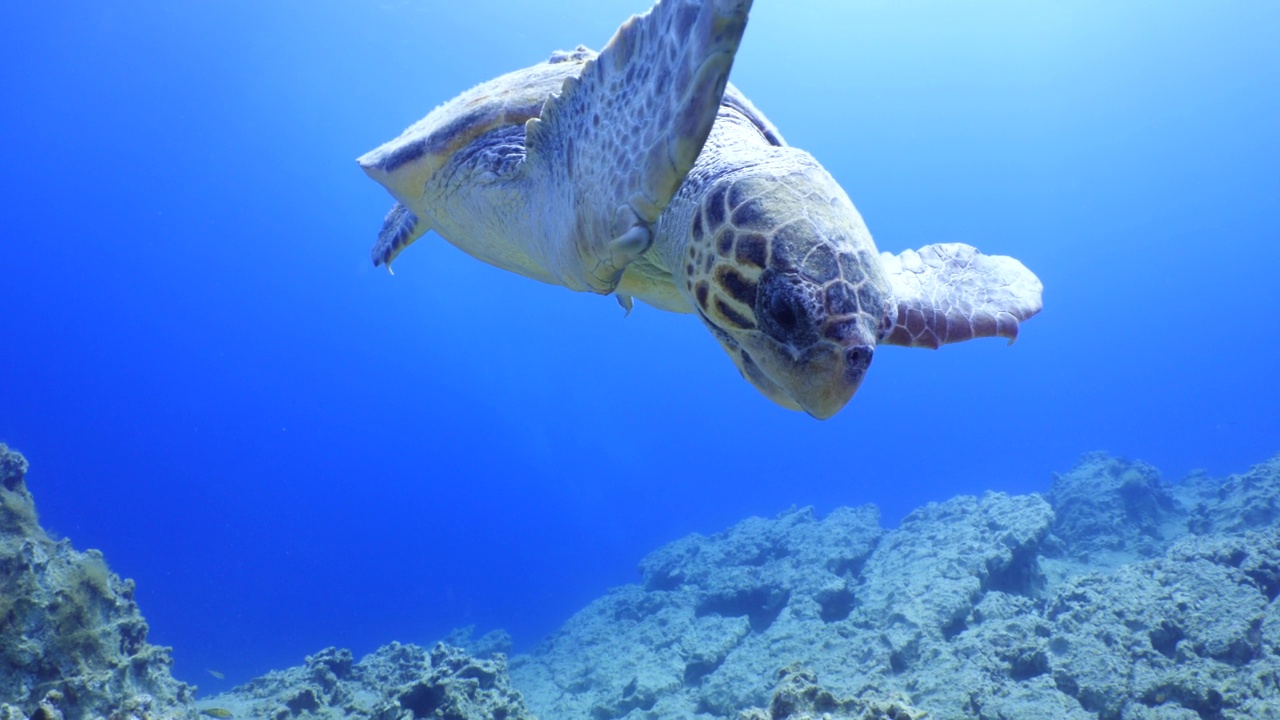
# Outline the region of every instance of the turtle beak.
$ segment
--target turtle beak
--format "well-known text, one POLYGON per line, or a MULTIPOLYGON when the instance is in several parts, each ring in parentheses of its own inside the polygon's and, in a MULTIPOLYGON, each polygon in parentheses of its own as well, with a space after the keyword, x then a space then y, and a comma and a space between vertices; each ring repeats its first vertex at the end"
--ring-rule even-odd
POLYGON ((829 342, 821 342, 810 347, 797 357, 793 355, 786 361, 776 362, 780 355, 760 353, 762 368, 776 387, 782 390, 792 403, 780 403, 804 411, 815 419, 823 420, 831 418, 849 402, 860 386, 872 359, 874 347, 865 345, 844 346, 829 342))
POLYGON ((810 349, 796 366, 791 383, 787 383, 789 394, 806 413, 819 420, 829 419, 842 409, 858 390, 872 359, 874 347, 856 346, 849 348, 824 343, 820 346, 810 349))

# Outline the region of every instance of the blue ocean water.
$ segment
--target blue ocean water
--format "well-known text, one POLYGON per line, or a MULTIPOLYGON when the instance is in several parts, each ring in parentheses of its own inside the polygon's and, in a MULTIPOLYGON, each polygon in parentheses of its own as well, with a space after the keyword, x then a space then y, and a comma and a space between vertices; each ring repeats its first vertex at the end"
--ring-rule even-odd
POLYGON ((458 91, 581 42, 598 48, 644 0, 413 2, 10 2, 0 9, 0 328, 0 439, 26 453, 42 522, 135 580, 153 642, 175 646, 176 675, 215 691, 333 644, 364 653, 392 639, 428 643, 456 626, 505 627, 525 649, 606 588, 634 580, 643 554, 688 532, 715 532, 749 515, 876 502, 890 526, 917 505, 961 493, 1041 491, 1085 451, 1101 449, 1155 463, 1172 480, 1197 467, 1225 475, 1280 451, 1280 6, 1270 2, 915 3, 758 0, 732 78, 795 144, 815 154, 851 194, 883 251, 954 240, 1019 258, 1045 282, 1045 308, 1012 348, 992 339, 932 351, 885 348, 851 406, 825 424, 774 406, 744 382, 698 320, 640 306, 626 319, 612 299, 570 293, 491 269, 429 235, 398 259, 394 278, 370 265, 367 252, 391 199, 352 162, 458 91))

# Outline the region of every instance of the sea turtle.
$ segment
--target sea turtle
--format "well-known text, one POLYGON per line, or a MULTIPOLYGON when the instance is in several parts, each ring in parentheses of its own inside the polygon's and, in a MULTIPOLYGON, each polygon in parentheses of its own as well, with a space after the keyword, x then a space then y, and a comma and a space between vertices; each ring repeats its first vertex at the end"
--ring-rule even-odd
POLYGON ((599 54, 582 47, 483 83, 435 109, 395 139, 358 158, 358 164, 396 198, 371 253, 374 264, 387 264, 429 229, 483 262, 544 282, 615 297, 630 312, 633 297, 662 310, 698 314, 745 378, 775 403, 826 420, 843 407, 859 387, 878 343, 928 347, 979 337, 1016 337, 1019 323, 1041 310, 1041 282, 1015 258, 982 255, 967 244, 937 244, 895 255, 878 253, 862 218, 840 186, 810 154, 785 144, 779 132, 727 79, 747 21, 752 0, 659 0, 647 13, 627 20, 599 54))

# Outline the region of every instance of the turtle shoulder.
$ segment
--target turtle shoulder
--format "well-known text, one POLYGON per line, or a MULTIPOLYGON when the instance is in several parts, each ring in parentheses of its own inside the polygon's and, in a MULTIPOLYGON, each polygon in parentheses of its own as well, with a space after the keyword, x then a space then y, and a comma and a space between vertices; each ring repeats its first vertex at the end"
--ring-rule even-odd
POLYGON ((769 149, 787 146, 780 132, 733 83, 727 83, 711 134, 688 177, 677 194, 678 199, 664 212, 659 221, 659 232, 664 240, 628 266, 615 292, 621 297, 637 299, 659 309, 684 314, 696 312, 691 300, 679 291, 669 266, 683 251, 689 239, 685 232, 693 226, 692 218, 699 210, 702 195, 716 179, 751 162, 766 162, 769 149))
POLYGON ((557 51, 545 62, 508 73, 475 86, 437 107, 394 139, 361 156, 357 161, 369 176, 387 188, 396 199, 411 207, 430 178, 459 151, 487 133, 506 127, 521 125, 539 115, 547 99, 561 90, 567 78, 580 76, 584 64, 596 54, 582 46, 573 51, 557 51))
POLYGON ((651 252, 641 256, 627 266, 615 291, 616 295, 622 300, 625 308, 629 299, 634 298, 660 310, 684 314, 692 314, 695 310, 688 298, 681 294, 675 284, 671 272, 664 267, 660 259, 655 253, 651 252))

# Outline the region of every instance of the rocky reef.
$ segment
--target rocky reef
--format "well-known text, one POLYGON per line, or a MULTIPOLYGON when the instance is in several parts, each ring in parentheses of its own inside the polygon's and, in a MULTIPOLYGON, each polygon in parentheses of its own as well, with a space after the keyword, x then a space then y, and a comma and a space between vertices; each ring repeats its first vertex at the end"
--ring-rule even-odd
POLYGON ((874 507, 840 508, 820 519, 811 509, 792 509, 772 519, 751 518, 714 537, 692 535, 652 553, 640 563, 641 583, 614 589, 578 613, 532 652, 512 658, 509 680, 504 655, 510 639, 490 634, 476 644, 459 635, 435 650, 393 644, 353 665, 350 653, 330 649, 308 659, 305 666, 268 676, 208 701, 241 717, 446 718, 511 718, 538 717, 593 720, 904 720, 933 719, 1218 720, 1280 718, 1280 457, 1222 481, 1199 473, 1171 486, 1146 464, 1091 453, 1071 472, 1056 477, 1046 495, 961 497, 917 509, 894 530, 884 530, 874 507))
POLYGON ((461 648, 439 643, 430 651, 414 645, 393 643, 355 663, 350 651, 331 648, 306 658, 305 665, 266 675, 200 704, 208 711, 231 717, 270 720, 291 720, 295 718, 344 718, 378 720, 412 720, 419 717, 435 720, 533 720, 519 693, 510 685, 505 656, 498 652, 487 659, 476 659, 461 648))
POLYGON ((148 628, 133 599, 134 583, 112 574, 98 551, 77 552, 67 540, 54 540, 41 529, 31 494, 26 487, 27 460, 0 443, 0 720, 72 720, 106 718, 110 720, 151 720, 198 717, 190 687, 171 678, 171 649, 146 643, 148 628))
POLYGON ((533 720, 509 681, 504 653, 512 644, 505 633, 495 632, 473 641, 465 630, 447 639, 468 649, 439 643, 433 650, 394 642, 356 663, 349 651, 330 648, 306 658, 305 665, 267 675, 196 706, 194 688, 171 678, 171 649, 146 643, 148 628, 133 599, 134 583, 111 573, 99 551, 76 552, 68 540, 54 540, 40 527, 33 499, 26 486, 27 460, 0 443, 0 720, 195 720, 202 717, 289 720, 296 718, 367 718, 371 720, 533 720))
POLYGON ((814 673, 797 664, 783 668, 778 673, 778 683, 769 706, 743 711, 738 720, 922 720, 927 714, 914 709, 902 698, 887 699, 867 698, 841 698, 819 684, 814 673))
MULTIPOLYGON (((639 564, 641 583, 613 589, 583 609, 532 651, 506 661, 511 639, 499 631, 474 641, 463 631, 430 649, 393 642, 357 662, 349 651, 331 648, 198 704, 201 713, 221 718, 417 720, 660 720, 1024 720, 1231 720, 1280 719, 1280 457, 1221 481, 1200 473, 1170 485, 1149 465, 1091 453, 1041 495, 961 497, 920 507, 893 530, 883 529, 875 507, 840 508, 820 518, 810 509, 791 509, 772 519, 752 518, 710 538, 694 534, 653 552, 639 564)), ((0 445, 0 701, 0 720, 194 718, 192 689, 171 679, 168 650, 145 644, 146 628, 131 598, 132 584, 111 574, 96 552, 79 553, 41 532, 23 480, 26 462, 0 445)))
POLYGON ((615 589, 582 610, 532 653, 512 659, 511 677, 541 718, 642 719, 912 717, 923 711, 930 718, 1191 720, 1280 718, 1280 457, 1222 482, 1200 474, 1170 486, 1149 466, 1094 453, 1042 495, 961 497, 917 509, 894 530, 883 530, 873 507, 839 509, 820 519, 809 509, 793 509, 771 520, 752 518, 712 537, 693 535, 654 552, 639 565, 643 583, 615 589))

